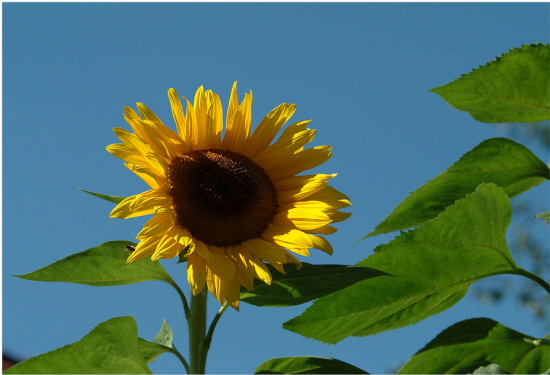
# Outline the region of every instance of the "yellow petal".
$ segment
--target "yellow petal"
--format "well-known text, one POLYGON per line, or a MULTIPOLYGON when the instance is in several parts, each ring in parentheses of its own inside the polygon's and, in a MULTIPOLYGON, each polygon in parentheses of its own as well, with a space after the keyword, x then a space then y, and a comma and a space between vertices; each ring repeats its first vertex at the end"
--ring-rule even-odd
POLYGON ((214 257, 212 253, 210 252, 209 247, 202 242, 203 241, 197 240, 195 239, 189 253, 194 252, 198 253, 201 256, 205 259, 208 265, 213 264, 214 262, 214 257))
POLYGON ((247 143, 244 154, 252 158, 256 156, 262 150, 269 146, 280 129, 293 114, 296 108, 294 104, 289 104, 283 103, 274 109, 260 122, 247 143))
POLYGON ((232 282, 235 274, 235 264, 227 256, 222 248, 215 246, 209 245, 208 247, 213 256, 214 261, 208 265, 212 272, 222 279, 228 282, 232 282))
POLYGON ((310 230, 315 229, 332 222, 331 218, 327 214, 320 211, 321 210, 313 209, 294 208, 278 213, 275 217, 275 219, 280 220, 284 220, 286 219, 292 222, 297 229, 304 230, 310 230))
POLYGON ((272 276, 269 270, 263 261, 253 255, 251 255, 250 260, 250 264, 252 265, 254 269, 255 277, 265 282, 266 284, 271 285, 272 280, 272 276))
POLYGON ((243 102, 241 104, 231 116, 227 118, 227 125, 222 145, 223 149, 236 150, 243 150, 250 132, 252 117, 251 118, 252 97, 252 93, 245 95, 243 102))
POLYGON ((136 165, 129 163, 125 163, 125 166, 142 179, 153 189, 161 189, 168 190, 166 182, 166 178, 161 175, 155 168, 138 165, 136 165))
POLYGON ((262 237, 267 241, 272 242, 282 247, 289 249, 297 249, 314 247, 309 236, 300 230, 286 228, 277 221, 276 221, 271 225, 262 233, 262 237))
POLYGON ((193 295, 196 295, 204 289, 207 273, 206 262, 203 257, 196 253, 192 253, 187 258, 187 276, 193 295))
POLYGON ((158 214, 149 219, 146 223, 136 237, 136 239, 140 240, 149 237, 153 236, 157 236, 168 231, 173 224, 171 217, 167 214, 158 214))
POLYGON ((295 175, 304 171, 315 167, 327 161, 332 155, 330 146, 319 146, 304 150, 285 159, 275 166, 274 166, 267 171, 272 180, 276 180, 295 175))
POLYGON ((151 258, 154 261, 161 259, 170 259, 176 256, 182 251, 184 247, 178 242, 174 238, 170 233, 168 233, 162 237, 158 244, 155 252, 151 258))
POLYGON ((279 140, 270 146, 263 150, 254 158, 255 162, 265 169, 269 169, 274 166, 278 165, 280 162, 296 153, 297 151, 302 149, 304 145, 310 142, 313 138, 315 134, 315 130, 308 129, 286 136, 282 135, 279 140))
POLYGON ((171 87, 168 91, 168 95, 169 99, 173 117, 176 124, 176 128, 180 136, 184 142, 188 142, 185 137, 186 133, 186 120, 181 101, 178 95, 176 90, 171 87))
POLYGON ((114 156, 118 158, 133 164, 136 164, 145 166, 149 166, 148 160, 140 154, 132 147, 125 144, 113 144, 106 147, 106 150, 114 156))
POLYGON ((158 241, 160 240, 160 237, 150 237, 146 239, 141 241, 137 245, 135 249, 127 259, 127 264, 144 258, 153 254, 156 249, 158 241))
POLYGON ((155 206, 161 206, 169 204, 171 198, 166 193, 161 190, 150 190, 143 193, 128 197, 121 202, 111 211, 110 216, 112 218, 128 218, 146 215, 155 213, 155 206))
POLYGON ((329 242, 323 237, 310 234, 307 236, 309 236, 313 244, 313 248, 315 248, 321 250, 330 255, 334 254, 333 253, 333 249, 329 242))
POLYGON ((285 263, 286 259, 285 254, 285 250, 279 246, 268 241, 261 239, 253 239, 242 242, 242 246, 246 247, 250 252, 253 255, 264 261, 274 264, 275 263, 285 263))
POLYGON ((225 249, 226 253, 231 259, 235 264, 235 271, 234 280, 245 287, 246 289, 250 290, 254 290, 254 269, 250 263, 251 254, 242 246, 231 246, 225 249))

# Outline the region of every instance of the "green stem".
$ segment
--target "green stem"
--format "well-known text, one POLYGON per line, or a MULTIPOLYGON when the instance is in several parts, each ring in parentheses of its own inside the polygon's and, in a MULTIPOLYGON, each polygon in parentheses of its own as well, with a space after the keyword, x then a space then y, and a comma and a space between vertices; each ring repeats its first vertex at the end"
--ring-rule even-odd
POLYGON ((225 302, 220 309, 213 320, 210 326, 207 334, 203 344, 203 350, 206 354, 207 353, 210 347, 214 330, 218 322, 222 315, 229 306, 230 305, 226 302, 225 302))
POLYGON ((191 303, 190 312, 188 318, 189 337, 190 357, 190 374, 204 374, 206 365, 206 356, 207 352, 203 350, 203 344, 205 339, 206 329, 206 311, 207 293, 205 289, 191 298, 191 303))
POLYGON ((175 345, 172 344, 173 351, 171 352, 174 354, 179 358, 186 370, 187 374, 191 374, 189 365, 186 360, 177 349, 175 346, 175 345))
POLYGON ((175 283, 170 283, 176 290, 178 293, 182 302, 185 316, 188 321, 189 319, 189 314, 190 312, 186 297, 180 287, 174 282, 175 283))
POLYGON ((537 275, 529 272, 523 269, 520 269, 520 273, 519 271, 518 273, 536 282, 540 285, 550 294, 550 284, 546 281, 537 275))

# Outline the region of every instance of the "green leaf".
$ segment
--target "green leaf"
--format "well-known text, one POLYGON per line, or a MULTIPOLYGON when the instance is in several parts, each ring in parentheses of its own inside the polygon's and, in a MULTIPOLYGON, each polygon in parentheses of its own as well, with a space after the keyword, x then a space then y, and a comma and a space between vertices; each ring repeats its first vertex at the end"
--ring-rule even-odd
POLYGON ((478 361, 459 370, 456 374, 510 374, 510 372, 498 365, 488 361, 482 360, 483 361, 478 361))
POLYGON ((168 324, 166 320, 164 320, 161 326, 161 328, 153 340, 153 342, 170 348, 173 348, 173 332, 171 328, 168 324))
POLYGON ((525 147, 511 140, 504 138, 492 138, 484 141, 467 153, 452 166, 414 192, 395 208, 392 213, 371 232, 363 238, 383 233, 406 229, 418 226, 435 217, 447 207, 475 190, 480 183, 494 183, 503 188, 510 197, 518 195, 550 178, 550 170, 547 165, 525 147))
POLYGON ((114 196, 106 195, 89 191, 76 187, 75 188, 77 189, 87 193, 95 196, 102 199, 109 201, 113 203, 118 204, 124 200, 126 198, 124 197, 114 196))
POLYGON ((142 356, 139 348, 136 323, 133 317, 126 316, 111 319, 101 323, 79 341, 47 353, 36 356, 22 362, 5 371, 4 374, 152 374, 142 356))
POLYGON ((282 274, 268 264, 273 279, 270 286, 256 279, 254 291, 249 291, 242 288, 241 297, 242 301, 253 305, 260 306, 280 307, 298 305, 345 288, 357 282, 378 276, 387 275, 386 273, 370 268, 354 266, 334 265, 313 265, 302 261, 302 268, 296 269, 296 264, 284 264, 286 274, 282 274))
POLYGON ((550 119, 549 82, 549 45, 533 44, 513 49, 486 65, 474 70, 447 84, 430 90, 438 94, 453 107, 459 110, 466 111, 478 121, 490 123, 525 122, 536 122, 550 119))
POLYGON ((174 354, 179 357, 179 354, 176 349, 173 343, 173 333, 171 328, 165 320, 164 320, 159 331, 155 337, 152 342, 141 338, 139 338, 139 344, 141 353, 147 363, 153 362, 160 354, 168 352, 174 354))
POLYGON ((546 211, 548 212, 539 213, 541 214, 536 215, 536 217, 541 219, 547 222, 548 223, 550 223, 550 211, 546 211))
POLYGON ((359 282, 345 289, 318 299, 299 316, 285 323, 282 327, 305 336, 328 343, 336 343, 351 335, 360 336, 372 335, 388 330, 407 326, 449 308, 465 295, 471 283, 482 278, 505 273, 526 274, 513 260, 507 247, 505 234, 511 218, 511 207, 508 197, 502 189, 492 184, 481 184, 475 192, 460 200, 436 218, 417 229, 404 233, 387 244, 376 247, 374 254, 358 264, 386 272, 396 277, 380 278, 359 282))
POLYGON ((127 264, 126 260, 128 256, 127 246, 135 246, 135 243, 127 241, 110 241, 93 248, 74 254, 40 269, 24 275, 13 275, 20 278, 37 281, 77 283, 94 286, 108 286, 129 284, 151 280, 162 280, 172 285, 176 284, 159 262, 153 261, 149 257, 127 264))
POLYGON ((368 373, 354 366, 342 361, 336 359, 321 357, 305 357, 287 357, 275 358, 265 361, 256 369, 255 374, 368 374, 368 373))
MULTIPOLYGON (((511 373, 530 374, 540 374, 550 366, 550 349, 548 340, 542 339, 537 339, 511 329, 493 320, 485 318, 474 318, 457 323, 441 332, 438 336, 412 357, 402 368, 399 373, 408 374, 425 373, 454 374, 468 366, 480 361, 488 361, 499 365, 511 373)), ((504 372, 476 372, 480 373, 506 373, 504 372)), ((485 370, 494 371, 495 368, 485 370)))

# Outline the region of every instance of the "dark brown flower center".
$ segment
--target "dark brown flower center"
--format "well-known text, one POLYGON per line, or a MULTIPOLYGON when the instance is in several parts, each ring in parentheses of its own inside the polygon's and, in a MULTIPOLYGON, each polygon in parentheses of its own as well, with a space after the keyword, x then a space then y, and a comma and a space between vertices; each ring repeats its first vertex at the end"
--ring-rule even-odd
POLYGON ((169 193, 172 197, 177 219, 179 225, 189 230, 192 236, 209 245, 222 246, 236 245, 246 240, 259 237, 272 221, 278 207, 275 189, 267 173, 259 166, 243 155, 228 150, 208 149, 188 152, 175 157, 170 163, 168 177, 170 185, 169 193))

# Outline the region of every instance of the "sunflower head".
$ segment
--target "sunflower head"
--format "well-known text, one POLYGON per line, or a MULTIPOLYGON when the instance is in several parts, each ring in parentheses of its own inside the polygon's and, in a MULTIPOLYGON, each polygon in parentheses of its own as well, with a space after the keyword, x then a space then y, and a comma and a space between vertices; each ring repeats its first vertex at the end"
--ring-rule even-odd
POLYGON ((323 163, 332 155, 329 145, 303 149, 314 137, 316 131, 307 128, 309 121, 300 121, 288 126, 275 142, 276 135, 295 111, 295 106, 284 103, 273 109, 251 133, 252 94, 247 94, 239 104, 235 83, 232 88, 224 128, 221 101, 217 95, 200 87, 196 92, 193 104, 185 98, 186 111, 174 88, 167 91, 177 131, 167 128, 154 113, 141 103, 137 104, 139 114, 126 106, 124 117, 133 132, 118 128, 112 129, 122 142, 106 147, 111 154, 125 161, 125 165, 147 183, 151 190, 123 199, 111 213, 110 217, 123 218, 153 215, 136 237, 140 241, 129 257, 128 263, 150 256, 153 260, 172 258, 187 248, 188 278, 193 294, 197 294, 206 286, 221 304, 225 301, 238 310, 241 285, 252 291, 255 278, 271 284, 271 276, 265 261, 282 273, 284 263, 300 263, 292 253, 308 256, 311 247, 332 254, 332 247, 323 236, 337 231, 331 224, 347 219, 351 213, 338 212, 351 204, 346 196, 327 184, 336 174, 301 174, 323 163))

